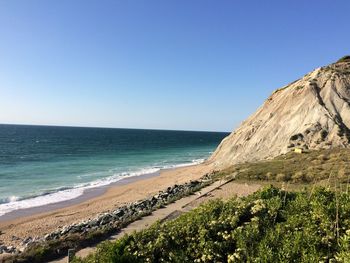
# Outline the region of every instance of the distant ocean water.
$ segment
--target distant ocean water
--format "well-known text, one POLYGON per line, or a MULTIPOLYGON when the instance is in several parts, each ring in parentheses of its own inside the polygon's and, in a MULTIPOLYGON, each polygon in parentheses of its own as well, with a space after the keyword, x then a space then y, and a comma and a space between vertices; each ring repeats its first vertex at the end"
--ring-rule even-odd
POLYGON ((10 125, 0 125, 0 216, 15 210, 39 206, 69 200, 82 195, 85 189, 106 185, 120 180, 125 177, 136 176, 156 172, 162 169, 180 167, 203 162, 217 146, 228 133, 209 132, 175 131, 127 129, 92 128, 41 126, 10 125))

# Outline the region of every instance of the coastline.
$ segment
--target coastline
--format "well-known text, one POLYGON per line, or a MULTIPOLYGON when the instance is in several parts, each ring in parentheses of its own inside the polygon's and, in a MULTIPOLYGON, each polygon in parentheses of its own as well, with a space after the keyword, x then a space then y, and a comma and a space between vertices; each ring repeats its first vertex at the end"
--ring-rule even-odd
POLYGON ((170 186, 176 184, 180 184, 198 179, 207 173, 211 172, 213 169, 211 165, 207 163, 202 164, 163 170, 157 173, 125 178, 125 179, 109 185, 100 189, 95 189, 94 193, 88 192, 83 196, 65 202, 45 206, 41 208, 31 208, 33 213, 22 211, 14 211, 22 214, 12 215, 8 214, 8 220, 0 220, 0 229, 2 233, 0 236, 0 241, 7 245, 11 245, 18 246, 26 237, 40 237, 55 230, 60 227, 91 218, 101 213, 110 211, 117 207, 149 197, 170 186))
POLYGON ((45 205, 16 210, 5 214, 0 217, 0 229, 1 227, 1 223, 18 219, 25 217, 37 215, 42 213, 51 212, 56 210, 61 209, 80 204, 84 202, 101 196, 107 192, 110 188, 132 183, 141 180, 157 176, 159 176, 161 171, 158 171, 154 173, 149 173, 136 176, 125 177, 118 181, 111 183, 107 185, 99 186, 93 188, 89 188, 84 190, 82 195, 71 199, 54 203, 50 203, 45 205))

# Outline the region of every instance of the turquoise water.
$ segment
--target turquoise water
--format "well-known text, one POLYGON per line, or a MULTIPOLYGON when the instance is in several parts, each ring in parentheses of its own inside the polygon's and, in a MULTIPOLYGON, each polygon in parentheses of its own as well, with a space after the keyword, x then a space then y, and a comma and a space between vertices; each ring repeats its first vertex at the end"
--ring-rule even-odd
POLYGON ((206 132, 178 131, 124 129, 90 128, 64 127, 9 125, 0 125, 0 216, 9 212, 20 209, 34 207, 67 200, 80 196, 85 189, 106 185, 126 177, 153 173, 165 168, 170 168, 195 164, 204 161, 228 133, 206 132))

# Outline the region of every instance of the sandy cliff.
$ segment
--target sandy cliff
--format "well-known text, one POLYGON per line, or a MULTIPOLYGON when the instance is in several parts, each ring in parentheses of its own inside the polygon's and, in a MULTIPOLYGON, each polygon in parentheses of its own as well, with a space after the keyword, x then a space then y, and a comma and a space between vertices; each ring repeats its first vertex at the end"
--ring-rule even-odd
POLYGON ((334 63, 327 66, 318 68, 296 81, 275 91, 254 114, 245 121, 239 127, 223 140, 209 160, 215 163, 218 168, 241 162, 259 160, 274 157, 292 150, 297 147, 299 148, 314 149, 334 147, 348 147, 350 140, 350 57, 347 56, 334 63))

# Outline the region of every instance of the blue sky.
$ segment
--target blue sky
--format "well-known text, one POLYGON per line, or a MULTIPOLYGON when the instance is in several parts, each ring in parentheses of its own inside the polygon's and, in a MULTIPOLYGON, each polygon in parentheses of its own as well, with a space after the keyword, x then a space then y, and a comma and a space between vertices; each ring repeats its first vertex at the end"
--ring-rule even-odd
POLYGON ((300 0, 287 1, 179 0, 168 1, 160 0, 99 1, 79 0, 70 1, 2 0, 0 4, 0 123, 9 123, 143 128, 199 130, 230 131, 257 109, 273 90, 298 78, 316 67, 331 63, 342 56, 350 53, 349 15, 350 1, 300 0))

